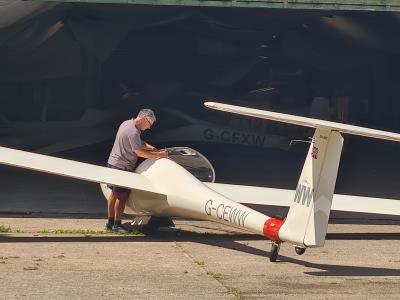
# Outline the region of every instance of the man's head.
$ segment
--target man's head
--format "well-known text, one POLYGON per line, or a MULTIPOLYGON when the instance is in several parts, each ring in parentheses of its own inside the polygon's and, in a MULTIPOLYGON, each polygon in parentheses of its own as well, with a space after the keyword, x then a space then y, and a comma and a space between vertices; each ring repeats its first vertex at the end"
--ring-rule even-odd
POLYGON ((143 131, 150 128, 154 123, 156 120, 156 118, 154 112, 150 109, 143 109, 139 111, 139 112, 136 119, 136 123, 140 130, 143 131))

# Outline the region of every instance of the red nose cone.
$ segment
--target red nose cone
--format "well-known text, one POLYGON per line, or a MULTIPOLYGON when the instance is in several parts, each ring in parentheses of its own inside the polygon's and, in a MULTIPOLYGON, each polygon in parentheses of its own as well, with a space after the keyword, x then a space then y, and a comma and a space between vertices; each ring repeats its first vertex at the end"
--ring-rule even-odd
POLYGON ((279 230, 284 222, 284 220, 282 220, 274 218, 271 218, 267 220, 264 225, 263 230, 264 235, 269 239, 273 241, 281 241, 278 236, 279 230))

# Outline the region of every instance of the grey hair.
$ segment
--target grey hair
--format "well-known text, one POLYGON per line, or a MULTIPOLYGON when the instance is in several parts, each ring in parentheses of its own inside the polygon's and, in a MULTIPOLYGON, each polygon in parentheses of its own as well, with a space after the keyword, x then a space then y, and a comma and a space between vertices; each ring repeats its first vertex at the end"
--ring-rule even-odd
POLYGON ((156 118, 154 113, 153 110, 149 109, 141 109, 138 114, 137 117, 140 118, 145 118, 149 120, 152 120, 154 123, 156 120, 156 118))

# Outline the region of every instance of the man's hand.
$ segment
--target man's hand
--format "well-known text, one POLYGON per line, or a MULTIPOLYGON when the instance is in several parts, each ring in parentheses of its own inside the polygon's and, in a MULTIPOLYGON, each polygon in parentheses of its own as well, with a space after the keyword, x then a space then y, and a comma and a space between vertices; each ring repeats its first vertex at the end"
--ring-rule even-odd
POLYGON ((160 158, 168 158, 169 154, 168 155, 168 151, 164 150, 162 151, 160 151, 159 154, 160 154, 160 158))
POLYGON ((164 150, 160 151, 150 151, 146 150, 142 149, 144 150, 136 150, 135 152, 137 156, 144 158, 168 158, 168 151, 164 150))

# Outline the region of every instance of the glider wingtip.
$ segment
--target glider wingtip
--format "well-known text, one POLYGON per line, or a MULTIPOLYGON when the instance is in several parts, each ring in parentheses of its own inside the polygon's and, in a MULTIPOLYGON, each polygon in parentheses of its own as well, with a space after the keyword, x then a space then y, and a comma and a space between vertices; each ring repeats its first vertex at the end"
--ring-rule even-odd
POLYGON ((212 101, 207 101, 207 99, 204 103, 204 106, 208 107, 206 108, 214 109, 218 109, 220 107, 221 103, 216 102, 212 101))
POLYGON ((205 106, 209 108, 212 108, 213 107, 215 103, 211 101, 205 101, 204 103, 204 107, 205 106))

